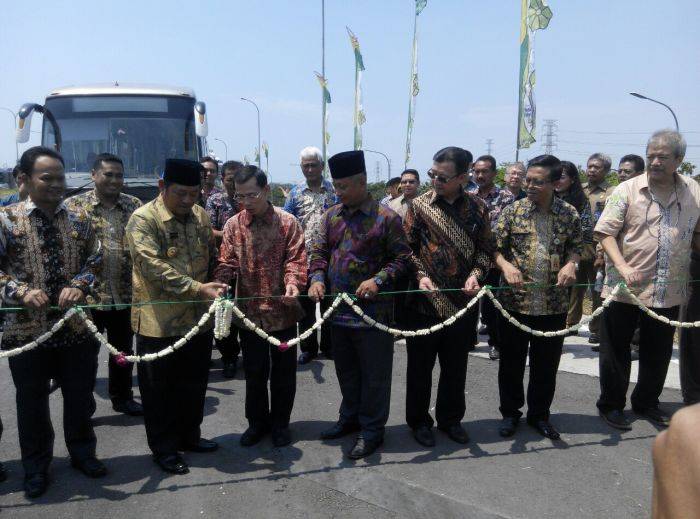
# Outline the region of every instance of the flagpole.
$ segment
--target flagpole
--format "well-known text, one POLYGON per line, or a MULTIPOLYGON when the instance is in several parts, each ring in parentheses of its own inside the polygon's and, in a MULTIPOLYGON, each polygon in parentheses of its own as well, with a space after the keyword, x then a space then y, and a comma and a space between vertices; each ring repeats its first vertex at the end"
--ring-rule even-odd
POLYGON ((521 0, 521 15, 520 22, 521 28, 518 49, 519 47, 520 63, 518 70, 519 79, 518 102, 518 110, 516 120, 516 147, 515 162, 519 162, 519 144, 521 115, 523 108, 523 93, 524 89, 522 67, 523 67, 522 60, 522 45, 524 40, 527 36, 527 28, 525 25, 525 33, 523 33, 523 23, 522 21, 526 14, 527 4, 527 0, 521 0))
POLYGON ((413 109, 413 88, 416 54, 417 19, 418 15, 414 9, 414 24, 412 48, 412 56, 409 83, 409 115, 407 127, 405 163, 404 170, 408 167, 410 144, 412 127, 413 109))
MULTIPOLYGON (((324 164, 324 176, 327 171, 327 156, 326 135, 327 131, 326 124, 326 98, 324 88, 322 88, 322 152, 324 164)), ((321 74, 325 81, 325 6, 325 0, 321 0, 322 13, 322 70, 321 74)))

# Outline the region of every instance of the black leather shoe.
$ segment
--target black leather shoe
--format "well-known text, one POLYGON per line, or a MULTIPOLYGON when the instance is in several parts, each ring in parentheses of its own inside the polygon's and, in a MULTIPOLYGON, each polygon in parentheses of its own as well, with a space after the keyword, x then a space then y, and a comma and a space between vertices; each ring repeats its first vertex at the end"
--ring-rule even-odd
POLYGON ((42 495, 46 492, 49 483, 47 474, 43 473, 35 473, 37 474, 25 475, 24 482, 24 490, 26 498, 36 498, 42 495))
POLYGON ((456 442, 461 444, 465 444, 469 442, 469 437, 465 429, 459 424, 449 426, 445 427, 437 427, 441 430, 447 434, 449 438, 456 442))
POLYGON ((560 440, 560 434, 549 421, 545 420, 538 420, 540 421, 528 422, 528 423, 541 434, 545 437, 554 440, 560 440))
POLYGON ((600 416, 606 424, 614 428, 625 431, 628 431, 632 429, 632 427, 629 421, 625 416, 622 410, 612 410, 607 412, 599 411, 600 416))
POLYGON ((349 434, 360 430, 359 424, 350 424, 338 422, 334 426, 320 434, 320 438, 323 440, 330 440, 340 438, 349 434))
POLYGON ((131 416, 143 416, 143 408, 141 404, 132 399, 119 401, 120 400, 113 400, 112 403, 114 411, 125 414, 131 416))
POLYGON ((633 407, 633 412, 638 415, 645 418, 650 421, 656 424, 661 426, 668 427, 668 426, 672 417, 658 407, 657 406, 644 409, 637 409, 633 407))
POLYGON ((213 452, 217 450, 219 446, 217 442, 208 439, 200 438, 196 443, 190 444, 186 444, 182 446, 182 450, 186 451, 202 453, 206 453, 213 452))
POLYGON ((308 363, 315 358, 316 358, 316 355, 311 353, 312 352, 302 352, 298 359, 298 363, 299 365, 303 365, 308 363))
POLYGON ((510 437, 514 435, 518 426, 519 422, 519 418, 513 417, 508 416, 503 418, 499 426, 498 432, 501 437, 510 437))
POLYGON ((237 360, 230 362, 224 363, 222 373, 223 377, 227 379, 231 379, 235 378, 237 367, 237 360))
POLYGON ((273 444, 276 447, 283 447, 289 445, 291 442, 291 434, 289 428, 285 428, 281 429, 273 430, 271 435, 273 444))
POLYGON ((2 482, 6 480, 7 478, 7 472, 3 464, 0 461, 0 482, 2 482))
POLYGON ((427 447, 435 447, 435 439, 433 433, 429 427, 424 425, 413 429, 413 435, 416 441, 421 445, 427 447))
POLYGON ((500 357, 500 351, 495 346, 491 346, 490 349, 489 354, 489 358, 492 360, 498 360, 500 357))
POLYGON ((189 473, 189 467, 179 454, 171 454, 167 455, 154 456, 154 461, 160 466, 163 471, 174 474, 181 475, 189 473))
POLYGON ((376 440, 367 440, 360 435, 357 439, 355 444, 351 451, 347 454, 347 458, 355 460, 360 459, 368 456, 375 452, 378 447, 383 443, 383 438, 376 440))
POLYGON ((71 459, 71 466, 80 471, 88 477, 93 478, 100 478, 106 476, 107 470, 103 463, 94 457, 89 457, 82 460, 71 459))
POLYGON ((252 446, 260 442, 267 432, 267 429, 256 427, 251 426, 243 433, 239 441, 241 446, 248 447, 252 446))

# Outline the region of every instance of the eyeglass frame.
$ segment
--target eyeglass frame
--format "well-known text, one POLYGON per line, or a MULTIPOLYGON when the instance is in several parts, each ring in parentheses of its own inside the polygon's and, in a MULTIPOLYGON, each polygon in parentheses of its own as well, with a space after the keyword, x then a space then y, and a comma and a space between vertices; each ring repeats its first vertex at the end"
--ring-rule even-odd
POLYGON ((447 178, 439 174, 435 174, 432 169, 427 170, 427 175, 431 180, 435 180, 444 185, 448 183, 452 180, 465 173, 459 173, 447 178))
POLYGON ((249 200, 253 201, 259 199, 260 197, 263 193, 263 191, 259 191, 257 194, 245 193, 242 194, 238 192, 234 194, 233 199, 237 201, 249 200))

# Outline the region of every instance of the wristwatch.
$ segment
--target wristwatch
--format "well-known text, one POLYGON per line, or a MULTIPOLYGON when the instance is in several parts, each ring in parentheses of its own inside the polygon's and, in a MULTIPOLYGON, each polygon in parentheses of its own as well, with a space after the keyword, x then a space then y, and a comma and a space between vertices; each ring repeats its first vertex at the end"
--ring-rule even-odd
POLYGON ((383 285, 383 280, 379 276, 375 276, 373 279, 373 280, 378 287, 381 287, 382 283, 383 285))

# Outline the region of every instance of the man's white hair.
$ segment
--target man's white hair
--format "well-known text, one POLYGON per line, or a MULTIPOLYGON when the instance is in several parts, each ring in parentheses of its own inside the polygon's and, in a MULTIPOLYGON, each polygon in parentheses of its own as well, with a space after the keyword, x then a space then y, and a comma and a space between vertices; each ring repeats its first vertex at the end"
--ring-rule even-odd
POLYGON ((321 151, 317 147, 311 146, 303 148, 300 152, 300 162, 306 159, 315 159, 322 163, 323 163, 323 157, 321 151))
POLYGON ((654 132, 647 142, 647 149, 653 145, 666 145, 670 146, 676 159, 683 159, 685 156, 687 144, 683 136, 679 132, 669 129, 665 129, 654 132))

